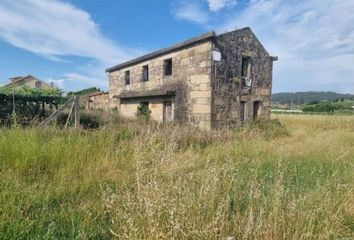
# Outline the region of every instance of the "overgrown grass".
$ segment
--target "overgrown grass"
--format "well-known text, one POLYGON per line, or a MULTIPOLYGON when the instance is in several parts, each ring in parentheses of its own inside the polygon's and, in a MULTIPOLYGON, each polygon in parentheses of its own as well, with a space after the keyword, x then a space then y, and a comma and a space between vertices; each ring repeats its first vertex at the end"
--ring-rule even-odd
POLYGON ((97 131, 64 131, 56 129, 0 129, 0 239, 112 239, 226 239, 230 237, 237 239, 353 239, 354 232, 354 116, 306 116, 276 115, 277 120, 264 124, 257 124, 250 129, 232 131, 204 132, 192 128, 127 121, 114 126, 107 126, 97 131))

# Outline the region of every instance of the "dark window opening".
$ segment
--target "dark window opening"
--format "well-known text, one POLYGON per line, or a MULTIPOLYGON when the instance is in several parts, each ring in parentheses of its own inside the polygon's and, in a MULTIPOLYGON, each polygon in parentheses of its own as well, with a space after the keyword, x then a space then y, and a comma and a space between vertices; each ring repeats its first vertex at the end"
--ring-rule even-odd
POLYGON ((91 109, 89 110, 93 109, 93 100, 89 100, 88 103, 88 109, 91 109))
POLYGON ((35 84, 35 88, 41 88, 42 84, 40 81, 36 81, 35 84))
POLYGON ((165 101, 164 104, 163 120, 164 122, 168 122, 173 120, 172 106, 172 102, 170 101, 165 101))
POLYGON ((245 114, 246 116, 245 112, 246 108, 246 103, 245 101, 241 101, 240 106, 240 120, 242 124, 245 122, 245 114))
POLYGON ((164 60, 164 76, 168 76, 172 75, 172 59, 168 59, 164 60))
POLYGON ((125 75, 124 79, 125 81, 125 85, 130 85, 130 71, 125 71, 125 75))
POLYGON ((149 80, 149 69, 148 65, 144 65, 146 66, 143 66, 142 81, 145 82, 149 80))
POLYGON ((253 104, 253 120, 257 120, 258 119, 259 111, 261 104, 261 102, 259 101, 255 101, 253 104))
POLYGON ((252 67, 251 62, 251 58, 246 56, 243 56, 242 59, 241 72, 242 86, 248 86, 250 85, 251 73, 251 69, 252 67))

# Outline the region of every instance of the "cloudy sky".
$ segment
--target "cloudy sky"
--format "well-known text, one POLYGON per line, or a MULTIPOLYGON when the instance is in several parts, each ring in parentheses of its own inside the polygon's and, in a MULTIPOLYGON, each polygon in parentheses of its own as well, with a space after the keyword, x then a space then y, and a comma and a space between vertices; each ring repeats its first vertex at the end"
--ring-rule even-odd
POLYGON ((250 26, 271 54, 279 57, 279 61, 274 64, 273 92, 288 91, 327 90, 354 94, 354 0, 170 0, 64 0, 0 0, 0 83, 5 83, 9 77, 32 74, 44 80, 52 81, 66 90, 75 90, 87 87, 96 86, 106 90, 109 83, 104 72, 106 68, 145 53, 165 47, 211 30, 221 33, 230 30, 250 26))

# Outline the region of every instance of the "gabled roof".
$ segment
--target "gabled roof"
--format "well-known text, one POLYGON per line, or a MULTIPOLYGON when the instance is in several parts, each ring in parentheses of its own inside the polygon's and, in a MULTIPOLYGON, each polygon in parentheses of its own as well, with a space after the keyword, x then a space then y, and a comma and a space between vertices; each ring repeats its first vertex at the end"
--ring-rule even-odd
POLYGON ((216 32, 212 31, 185 41, 166 48, 161 49, 156 51, 142 56, 123 63, 117 65, 107 69, 106 68, 106 72, 110 72, 121 69, 125 67, 151 59, 159 56, 179 50, 190 46, 205 42, 210 40, 216 37, 216 32))
POLYGON ((19 82, 28 78, 31 78, 36 80, 37 81, 41 82, 41 83, 46 85, 50 87, 51 87, 51 85, 44 81, 37 78, 32 75, 28 75, 21 77, 22 76, 17 77, 9 78, 10 81, 12 81, 4 86, 9 86, 15 83, 19 82))
MULTIPOLYGON (((148 54, 142 56, 131 60, 106 69, 106 72, 111 72, 139 63, 170 53, 188 47, 202 43, 212 40, 217 39, 217 37, 228 34, 237 32, 248 31, 252 34, 254 35, 255 39, 259 42, 263 49, 267 52, 261 43, 253 32, 250 27, 244 27, 246 28, 242 28, 227 32, 218 35, 213 31, 204 34, 190 39, 185 41, 166 48, 161 49, 148 54)), ((272 57, 273 61, 277 61, 277 57, 272 57)))
POLYGON ((13 83, 15 81, 23 78, 21 75, 20 77, 17 77, 9 78, 13 83))

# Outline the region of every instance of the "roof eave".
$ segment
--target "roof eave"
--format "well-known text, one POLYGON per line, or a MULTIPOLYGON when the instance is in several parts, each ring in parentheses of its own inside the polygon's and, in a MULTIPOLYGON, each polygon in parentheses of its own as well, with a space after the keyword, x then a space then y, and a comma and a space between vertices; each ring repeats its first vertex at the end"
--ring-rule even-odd
POLYGON ((105 71, 109 73, 120 69, 128 67, 132 65, 146 61, 169 53, 177 51, 181 49, 209 41, 213 39, 216 35, 217 34, 213 31, 202 35, 174 45, 166 48, 161 49, 156 51, 142 56, 123 63, 117 65, 106 69, 105 71))

